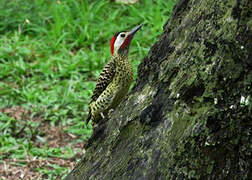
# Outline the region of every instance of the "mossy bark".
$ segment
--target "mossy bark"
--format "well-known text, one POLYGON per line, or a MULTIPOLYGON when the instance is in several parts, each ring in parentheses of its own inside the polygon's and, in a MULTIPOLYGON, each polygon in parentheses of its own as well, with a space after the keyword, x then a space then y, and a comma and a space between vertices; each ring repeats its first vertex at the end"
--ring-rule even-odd
POLYGON ((101 127, 94 137, 83 158, 66 179, 192 179, 249 179, 252 175, 252 122, 251 118, 252 102, 252 53, 252 0, 180 0, 174 8, 172 16, 164 26, 164 31, 159 40, 151 49, 149 53, 143 60, 138 69, 138 78, 136 84, 126 100, 112 113, 110 118, 101 127))

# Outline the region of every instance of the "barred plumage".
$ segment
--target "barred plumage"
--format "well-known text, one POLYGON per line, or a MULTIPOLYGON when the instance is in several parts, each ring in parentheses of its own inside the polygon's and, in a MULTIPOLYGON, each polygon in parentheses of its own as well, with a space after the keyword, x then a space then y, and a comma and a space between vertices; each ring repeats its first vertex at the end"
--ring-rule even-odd
POLYGON ((129 45, 135 33, 140 29, 142 25, 139 25, 130 31, 126 32, 117 33, 112 39, 111 44, 111 49, 112 55, 111 59, 107 65, 103 69, 98 80, 91 99, 90 106, 90 110, 87 122, 87 124, 91 118, 95 124, 102 116, 107 115, 110 109, 113 109, 117 107, 123 99, 127 93, 130 86, 133 80, 133 73, 132 66, 129 61, 128 58, 129 45))
POLYGON ((115 74, 116 68, 115 62, 114 61, 110 61, 103 69, 102 72, 101 72, 95 88, 93 94, 91 98, 91 103, 95 101, 96 101, 101 94, 109 84, 112 80, 115 74))

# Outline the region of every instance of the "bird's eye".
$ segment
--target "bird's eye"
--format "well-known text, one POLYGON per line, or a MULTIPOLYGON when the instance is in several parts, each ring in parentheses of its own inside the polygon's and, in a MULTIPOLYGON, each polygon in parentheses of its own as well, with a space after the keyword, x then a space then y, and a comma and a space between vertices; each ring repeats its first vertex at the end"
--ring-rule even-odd
POLYGON ((122 34, 119 36, 124 37, 125 37, 125 34, 122 34))

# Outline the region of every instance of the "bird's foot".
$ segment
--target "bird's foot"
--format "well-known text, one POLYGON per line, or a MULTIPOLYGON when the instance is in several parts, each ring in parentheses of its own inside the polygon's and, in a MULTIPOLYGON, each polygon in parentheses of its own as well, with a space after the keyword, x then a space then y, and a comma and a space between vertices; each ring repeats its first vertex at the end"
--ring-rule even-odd
POLYGON ((108 113, 109 115, 114 112, 114 109, 110 109, 108 113))
POLYGON ((100 114, 103 120, 105 118, 104 114, 101 112, 100 114))

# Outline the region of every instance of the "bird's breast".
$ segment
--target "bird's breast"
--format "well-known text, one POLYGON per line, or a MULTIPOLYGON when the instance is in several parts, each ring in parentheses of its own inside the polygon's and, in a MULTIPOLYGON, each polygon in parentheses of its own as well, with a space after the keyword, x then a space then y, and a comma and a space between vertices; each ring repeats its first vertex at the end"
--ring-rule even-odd
POLYGON ((133 79, 133 72, 132 65, 128 62, 127 62, 123 64, 117 68, 115 77, 117 77, 116 81, 122 85, 120 86, 126 86, 126 87, 130 85, 132 83, 133 79))
POLYGON ((116 107, 122 100, 128 92, 130 86, 133 81, 133 71, 132 67, 130 63, 126 63, 120 66, 117 66, 115 78, 113 81, 113 84, 116 89, 117 89, 114 100, 113 99, 112 107, 116 107))

